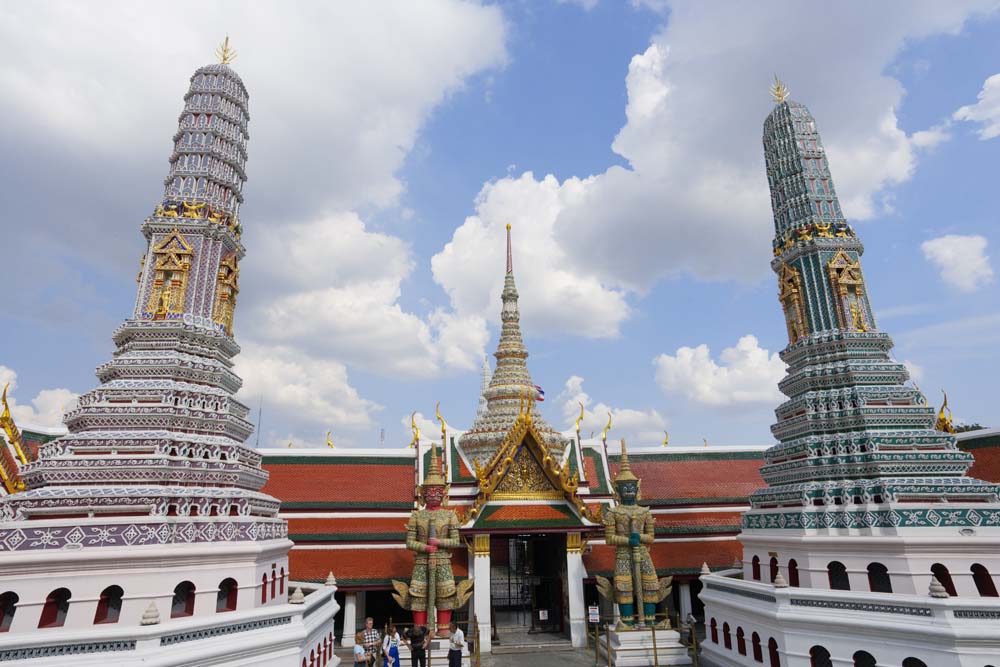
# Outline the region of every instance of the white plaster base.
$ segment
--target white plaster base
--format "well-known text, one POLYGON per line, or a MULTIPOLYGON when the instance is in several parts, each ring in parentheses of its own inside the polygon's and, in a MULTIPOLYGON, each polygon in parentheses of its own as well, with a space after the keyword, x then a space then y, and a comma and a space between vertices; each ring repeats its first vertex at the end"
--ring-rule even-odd
MULTIPOLYGON (((653 637, 649 630, 626 631, 620 632, 612 630, 608 635, 610 641, 611 663, 618 667, 645 667, 655 665, 691 665, 692 661, 685 646, 681 644, 679 632, 672 630, 656 630, 656 658, 654 662, 653 637)), ((608 651, 606 639, 602 636, 600 646, 602 655, 607 656, 608 651)))

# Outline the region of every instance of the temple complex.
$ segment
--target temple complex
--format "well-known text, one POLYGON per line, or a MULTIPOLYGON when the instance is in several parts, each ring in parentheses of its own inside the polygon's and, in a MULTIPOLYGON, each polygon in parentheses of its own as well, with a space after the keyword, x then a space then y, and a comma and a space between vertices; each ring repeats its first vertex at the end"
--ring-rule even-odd
POLYGON ((750 495, 751 508, 742 518, 740 568, 701 576, 709 636, 704 651, 714 664, 806 667, 901 665, 905 667, 952 667, 996 663, 1000 648, 996 625, 1000 610, 995 574, 1000 572, 1000 486, 966 475, 975 457, 957 447, 944 406, 938 417, 917 388, 907 385, 906 367, 890 358, 891 338, 878 328, 861 267, 862 244, 841 213, 830 170, 814 118, 804 105, 790 100, 782 83, 775 81, 775 107, 764 123, 764 149, 776 229, 773 262, 790 342, 781 354, 789 369, 778 387, 789 398, 778 407, 772 431, 779 443, 767 450, 760 473, 767 485, 750 495))
POLYGON ((196 69, 183 102, 163 198, 141 227, 148 245, 132 315, 114 332, 115 356, 96 370, 100 383, 65 414, 66 434, 31 446, 12 420, 4 394, 3 426, 7 442, 1 453, 5 495, 0 498, 0 662, 61 665, 60 656, 74 655, 74 664, 131 665, 323 665, 333 656, 332 618, 338 609, 332 584, 293 589, 286 521, 279 516, 279 499, 261 492, 269 474, 261 466, 261 455, 243 444, 252 432, 247 407, 234 397, 242 382, 230 368, 238 350, 232 327, 238 288, 238 261, 244 256, 239 218, 248 135, 248 91, 229 64, 233 56, 227 40, 219 52, 221 62, 196 69))
MULTIPOLYGON (((772 261, 789 341, 781 356, 788 365, 771 446, 683 446, 619 441, 611 418, 599 437, 582 438, 579 424, 561 433, 543 418, 521 326, 509 224, 495 366, 484 360, 474 414, 454 415, 468 429, 450 427, 436 406, 439 433, 414 433, 408 445, 347 449, 255 449, 245 445, 253 430, 247 406, 236 397, 234 317, 238 301, 249 99, 226 38, 216 63, 195 70, 185 95, 162 197, 140 227, 147 244, 132 314, 114 333, 115 355, 97 368, 98 385, 65 414, 65 430, 16 423, 3 388, 0 427, 0 663, 101 665, 335 665, 334 644, 351 646, 365 619, 425 624, 442 639, 455 619, 484 654, 514 646, 586 647, 592 607, 615 632, 676 628, 677 620, 705 622, 704 656, 715 666, 996 667, 999 662, 1000 428, 955 434, 945 405, 936 413, 890 353, 893 341, 878 326, 860 262, 864 246, 842 214, 815 118, 776 81, 775 107, 764 123, 764 149, 775 223, 772 261)), ((690 664, 673 631, 674 664, 690 664)))

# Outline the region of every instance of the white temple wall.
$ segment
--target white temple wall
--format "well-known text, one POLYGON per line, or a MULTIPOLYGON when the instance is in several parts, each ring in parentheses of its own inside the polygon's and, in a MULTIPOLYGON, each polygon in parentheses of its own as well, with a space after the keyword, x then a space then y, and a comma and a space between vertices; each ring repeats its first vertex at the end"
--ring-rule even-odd
POLYGON ((13 590, 19 599, 9 631, 3 636, 15 636, 28 632, 55 635, 77 629, 93 629, 100 594, 109 586, 118 585, 124 592, 118 626, 138 626, 150 602, 155 602, 161 618, 169 621, 174 588, 181 582, 189 581, 195 585, 195 601, 192 617, 223 616, 234 611, 216 611, 219 584, 226 578, 234 579, 238 586, 235 612, 261 607, 261 577, 266 571, 270 577, 272 563, 279 574, 284 567, 286 578, 283 595, 280 581, 275 582, 277 596, 271 599, 269 579, 267 606, 282 604, 288 599, 287 575, 288 571, 287 550, 290 544, 286 539, 269 543, 226 545, 175 545, 167 547, 130 547, 126 552, 111 548, 64 552, 4 554, 3 571, 0 575, 0 594, 13 590), (38 628, 46 597, 57 588, 67 588, 71 594, 65 621, 60 627, 38 628))
POLYGON ((834 560, 843 563, 849 575, 851 590, 869 591, 868 565, 879 562, 886 567, 890 577, 893 593, 922 595, 927 593, 931 580, 933 566, 940 564, 947 568, 959 597, 980 597, 971 569, 974 564, 983 565, 1000 590, 1000 531, 981 529, 979 535, 956 538, 957 530, 952 528, 950 536, 921 534, 895 537, 856 536, 848 537, 762 535, 757 531, 742 533, 741 540, 744 544, 743 577, 748 581, 753 579, 753 556, 760 558, 760 581, 770 583, 770 554, 776 554, 780 571, 786 582, 791 583, 789 564, 793 559, 797 564, 800 586, 806 588, 830 589, 827 565, 834 560))
POLYGON ((799 588, 779 588, 756 582, 746 582, 716 574, 701 577, 704 587, 700 597, 705 604, 706 637, 703 652, 709 664, 721 666, 771 665, 767 645, 772 637, 776 640, 782 667, 809 667, 811 647, 821 646, 828 650, 836 667, 850 667, 855 651, 864 650, 874 656, 879 665, 902 665, 904 659, 911 657, 921 660, 929 667, 977 667, 996 666, 1000 650, 1000 635, 995 628, 1000 615, 1000 598, 933 598, 928 595, 893 595, 853 591, 827 591, 799 588), (761 639, 763 661, 756 661, 753 656, 752 638, 755 631, 761 639), (741 627, 745 637, 746 655, 740 655, 737 634, 741 627), (726 648, 724 629, 728 623, 731 648, 726 648), (712 622, 714 618, 718 642, 712 641, 712 622))

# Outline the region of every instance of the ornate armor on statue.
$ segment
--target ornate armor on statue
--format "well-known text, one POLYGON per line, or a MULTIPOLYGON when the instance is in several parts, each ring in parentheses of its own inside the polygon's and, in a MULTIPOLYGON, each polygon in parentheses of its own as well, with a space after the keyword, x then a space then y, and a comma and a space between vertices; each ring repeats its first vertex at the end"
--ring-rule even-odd
MULTIPOLYGON (((618 501, 617 506, 604 510, 605 539, 607 544, 616 548, 615 568, 613 584, 603 577, 597 577, 599 592, 618 606, 621 617, 619 630, 656 624, 656 605, 670 593, 672 577, 658 579, 648 548, 654 541, 655 521, 648 507, 638 506, 640 481, 631 471, 624 438, 622 445, 621 467, 614 482, 618 501)), ((670 627, 666 619, 657 627, 670 627)))
POLYGON ((406 547, 415 553, 415 561, 409 585, 396 580, 392 582, 395 589, 394 597, 401 607, 412 611, 414 626, 426 626, 429 612, 434 609, 438 636, 448 636, 452 611, 466 603, 472 592, 472 580, 465 580, 456 586, 451 565, 451 553, 447 550, 461 547, 458 517, 453 510, 442 507, 446 494, 446 485, 435 443, 432 449, 428 473, 420 490, 424 503, 424 509, 415 509, 408 520, 406 547))

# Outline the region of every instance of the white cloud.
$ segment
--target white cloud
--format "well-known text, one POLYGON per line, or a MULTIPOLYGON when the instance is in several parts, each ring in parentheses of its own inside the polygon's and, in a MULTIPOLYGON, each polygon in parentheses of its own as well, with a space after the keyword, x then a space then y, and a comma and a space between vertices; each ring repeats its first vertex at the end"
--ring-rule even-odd
POLYGON ((922 382, 925 375, 925 371, 924 367, 908 359, 904 359, 901 363, 904 365, 909 373, 910 380, 916 384, 922 382))
POLYGON ((985 81, 975 104, 963 106, 954 112, 953 116, 954 120, 961 120, 980 123, 981 126, 978 133, 981 140, 987 140, 1000 136, 1000 74, 995 74, 985 81))
POLYGON ((939 269, 941 278, 946 284, 963 292, 973 292, 992 281, 994 274, 988 257, 985 252, 988 242, 985 237, 978 235, 945 235, 922 243, 921 248, 926 259, 939 269))
POLYGON ((80 395, 65 388, 43 389, 30 401, 30 405, 19 405, 15 396, 17 385, 17 373, 12 369, 0 364, 0 389, 9 382, 8 395, 8 400, 15 423, 21 427, 32 426, 47 428, 58 428, 63 426, 62 420, 63 414, 73 408, 80 395))
POLYGON ((616 441, 623 437, 634 445, 649 446, 662 443, 667 425, 667 420, 654 409, 642 410, 612 407, 603 402, 595 403, 583 388, 584 378, 574 375, 567 379, 562 390, 555 400, 561 412, 562 421, 566 429, 572 430, 572 426, 579 415, 581 403, 585 408, 585 414, 580 426, 581 436, 586 439, 592 433, 599 434, 607 424, 609 412, 613 421, 608 437, 616 441))
POLYGON ((259 397, 264 396, 261 441, 262 446, 285 446, 289 440, 304 440, 306 445, 325 444, 325 432, 331 429, 335 442, 346 436, 348 443, 358 432, 371 427, 373 413, 381 409, 379 405, 363 398, 350 386, 346 367, 337 361, 318 359, 286 347, 245 345, 242 352, 236 359, 235 371, 245 380, 238 397, 251 407, 251 421, 256 422, 259 397), (295 432, 278 434, 269 424, 293 423, 299 427, 295 432))
POLYGON ((387 374, 414 377, 429 377, 456 370, 474 370, 489 337, 484 319, 436 310, 425 317, 406 312, 399 304, 403 283, 415 266, 409 246, 395 236, 370 231, 355 213, 339 213, 308 223, 291 224, 262 230, 260 245, 268 250, 256 266, 258 284, 247 291, 254 296, 245 313, 248 325, 237 324, 238 332, 246 330, 251 340, 296 347, 317 359, 344 359, 355 365, 387 374))
POLYGON ((518 178, 509 177, 484 185, 476 201, 476 215, 468 218, 454 233, 452 239, 431 261, 434 278, 448 293, 452 306, 461 317, 497 319, 504 277, 506 224, 512 224, 513 267, 520 296, 519 306, 524 330, 533 334, 570 333, 591 337, 608 337, 617 335, 620 323, 628 316, 630 309, 622 292, 605 286, 587 270, 573 270, 564 250, 565 242, 552 230, 556 215, 586 187, 586 181, 570 178, 560 185, 552 175, 536 181, 532 173, 526 172, 518 178))
POLYGON ((739 339, 736 346, 724 349, 719 358, 721 364, 712 359, 709 347, 705 343, 693 348, 685 346, 679 348, 674 355, 662 354, 654 360, 657 382, 663 391, 682 395, 697 403, 716 406, 759 403, 776 405, 784 399, 776 385, 785 375, 785 365, 777 354, 760 347, 757 338, 752 335, 745 335, 739 339))

